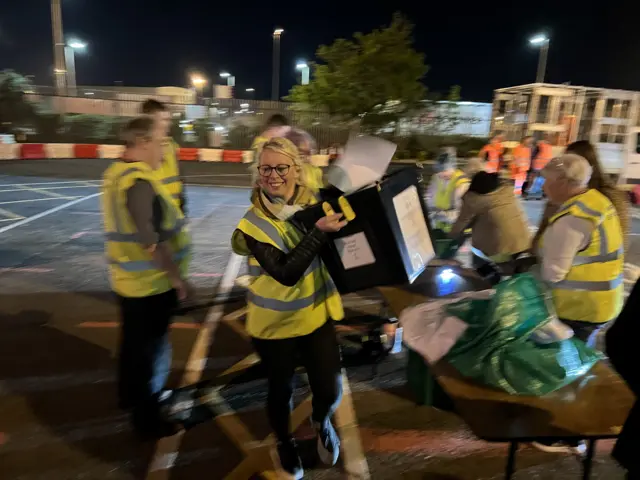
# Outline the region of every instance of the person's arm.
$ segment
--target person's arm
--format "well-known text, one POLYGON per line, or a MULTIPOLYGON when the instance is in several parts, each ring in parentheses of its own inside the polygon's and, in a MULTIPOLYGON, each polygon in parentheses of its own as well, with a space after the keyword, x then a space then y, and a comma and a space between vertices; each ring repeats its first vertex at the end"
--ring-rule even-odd
POLYGON ((451 238, 457 238, 462 237, 465 231, 472 223, 475 219, 476 215, 475 209, 474 209, 469 201, 465 201, 468 196, 462 199, 461 204, 460 212, 448 235, 451 238))
POLYGON ((579 251, 587 246, 593 229, 592 225, 588 220, 570 215, 565 215, 548 227, 544 236, 541 273, 542 279, 552 284, 559 282, 565 279, 571 268, 575 257, 579 251))
POLYGON ((179 198, 180 208, 186 218, 187 214, 187 202, 186 195, 185 180, 183 176, 183 172, 181 168, 180 159, 180 148, 175 141, 171 140, 171 147, 174 151, 174 154, 176 162, 176 167, 181 183, 181 190, 179 198))
POLYGON ((243 234, 247 247, 257 261, 267 274, 283 285, 288 286, 294 286, 302 277, 327 240, 327 236, 317 228, 313 228, 309 233, 305 235, 297 246, 287 253, 282 251, 271 244, 259 242, 252 237, 244 233, 243 234))
POLYGON ((426 190, 426 194, 427 206, 431 209, 435 208, 435 197, 437 189, 437 176, 433 175, 429 182, 426 190))
POLYGON ((135 238, 151 256, 158 268, 166 273, 173 283, 180 281, 181 277, 180 270, 173 260, 171 251, 165 244, 160 242, 159 237, 159 231, 154 224, 153 206, 156 196, 156 194, 152 186, 149 182, 142 180, 138 180, 132 187, 127 190, 127 195, 126 205, 136 228, 135 238))
POLYGON ((461 208, 462 204, 462 198, 469 188, 470 184, 469 182, 464 182, 456 188, 454 195, 453 206, 452 204, 453 210, 442 212, 444 217, 448 222, 453 224, 459 216, 459 212, 461 208))

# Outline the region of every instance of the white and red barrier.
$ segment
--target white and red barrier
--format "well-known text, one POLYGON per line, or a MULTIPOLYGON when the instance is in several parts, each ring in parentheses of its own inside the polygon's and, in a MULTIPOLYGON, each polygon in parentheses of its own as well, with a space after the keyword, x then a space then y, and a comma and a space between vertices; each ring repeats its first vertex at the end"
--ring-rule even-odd
MULTIPOLYGON (((112 159, 119 158, 123 152, 123 145, 71 144, 24 144, 0 144, 0 160, 57 159, 90 159, 97 158, 112 159)), ((179 160, 184 161, 238 163, 252 163, 254 156, 254 151, 247 150, 208 149, 181 147, 178 152, 179 160)), ((312 164, 319 166, 327 166, 329 155, 313 155, 312 164)))

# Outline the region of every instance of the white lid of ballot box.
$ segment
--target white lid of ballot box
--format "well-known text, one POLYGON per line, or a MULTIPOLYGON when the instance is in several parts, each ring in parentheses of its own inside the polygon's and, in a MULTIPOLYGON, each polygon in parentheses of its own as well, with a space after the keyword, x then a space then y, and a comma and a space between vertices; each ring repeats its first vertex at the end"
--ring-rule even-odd
POLYGON ((396 144, 380 138, 365 135, 352 138, 348 141, 343 155, 334 163, 327 176, 328 182, 343 192, 348 194, 379 181, 385 174, 397 148, 396 144))

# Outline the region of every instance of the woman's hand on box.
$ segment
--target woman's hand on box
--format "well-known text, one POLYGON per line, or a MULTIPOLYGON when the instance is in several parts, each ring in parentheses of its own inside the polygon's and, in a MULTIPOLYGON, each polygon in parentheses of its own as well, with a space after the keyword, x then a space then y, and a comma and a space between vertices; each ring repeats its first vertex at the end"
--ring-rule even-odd
POLYGON ((339 231, 349 223, 345 220, 343 220, 343 214, 339 213, 323 217, 316 222, 315 226, 321 231, 327 233, 334 233, 339 231))

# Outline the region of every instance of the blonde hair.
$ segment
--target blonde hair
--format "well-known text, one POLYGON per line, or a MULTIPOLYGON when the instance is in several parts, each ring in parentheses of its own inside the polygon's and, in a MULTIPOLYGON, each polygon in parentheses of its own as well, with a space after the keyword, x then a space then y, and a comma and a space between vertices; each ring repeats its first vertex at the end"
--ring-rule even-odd
POLYGON ((472 157, 467 160, 464 170, 465 174, 470 178, 477 173, 485 170, 484 162, 481 158, 477 157, 472 157))
POLYGON ((593 172, 593 168, 585 158, 577 154, 569 153, 553 159, 543 168, 542 173, 545 177, 549 174, 562 178, 575 187, 586 187, 589 183, 593 172))
POLYGON ((252 185, 256 185, 260 176, 258 171, 262 154, 266 151, 270 151, 282 154, 292 160, 294 168, 298 169, 299 173, 298 183, 306 186, 306 176, 302 167, 302 161, 299 154, 298 148, 289 139, 281 137, 273 137, 255 146, 255 161, 250 165, 249 169, 252 176, 252 185))

